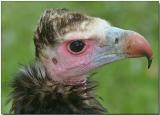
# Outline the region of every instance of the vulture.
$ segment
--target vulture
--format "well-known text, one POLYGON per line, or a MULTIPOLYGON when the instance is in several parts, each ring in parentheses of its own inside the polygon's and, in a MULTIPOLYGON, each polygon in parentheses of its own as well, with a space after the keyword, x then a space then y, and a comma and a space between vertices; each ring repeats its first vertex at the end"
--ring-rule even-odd
POLYGON ((150 67, 152 60, 152 50, 149 43, 143 36, 136 32, 129 30, 121 29, 113 26, 105 20, 97 17, 87 16, 89 15, 67 10, 69 9, 51 9, 53 8, 45 10, 38 23, 34 34, 35 54, 35 59, 32 63, 23 66, 15 76, 11 84, 12 91, 10 96, 10 100, 12 104, 10 111, 11 113, 22 114, 36 114, 40 113, 51 114, 97 114, 102 114, 107 112, 107 109, 102 106, 98 101, 94 92, 96 85, 97 87, 96 81, 92 81, 90 78, 91 74, 95 69, 107 64, 123 59, 127 58, 146 57, 148 61, 148 68, 150 67))

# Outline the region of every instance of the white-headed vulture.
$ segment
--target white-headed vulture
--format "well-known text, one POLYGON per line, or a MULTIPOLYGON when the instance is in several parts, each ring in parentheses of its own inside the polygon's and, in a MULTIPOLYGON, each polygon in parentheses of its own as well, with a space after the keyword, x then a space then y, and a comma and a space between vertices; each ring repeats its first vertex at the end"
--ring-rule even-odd
POLYGON ((127 58, 131 58, 140 57, 146 56, 148 60, 148 67, 150 67, 152 59, 152 51, 149 43, 145 40, 143 36, 136 32, 128 30, 126 30, 111 26, 106 20, 97 17, 93 17, 79 13, 70 11, 66 9, 47 9, 41 17, 34 35, 35 51, 36 59, 32 64, 26 65, 22 68, 20 70, 13 80, 11 85, 12 89, 11 97, 12 105, 11 112, 14 113, 82 113, 80 114, 89 113, 105 113, 106 109, 96 100, 93 88, 97 87, 94 81, 88 79, 89 73, 103 65, 119 60, 127 58))

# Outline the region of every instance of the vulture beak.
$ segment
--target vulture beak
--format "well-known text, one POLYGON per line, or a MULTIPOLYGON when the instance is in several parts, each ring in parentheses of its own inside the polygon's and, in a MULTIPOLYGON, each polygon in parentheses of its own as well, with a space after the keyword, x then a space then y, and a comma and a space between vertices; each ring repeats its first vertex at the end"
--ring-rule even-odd
POLYGON ((123 52, 126 52, 127 53, 127 57, 132 58, 137 57, 141 57, 145 56, 147 58, 148 62, 148 68, 150 68, 152 61, 152 51, 150 45, 144 37, 138 33, 130 31, 127 32, 126 40, 124 42, 123 52))
POLYGON ((150 68, 152 61, 152 50, 149 44, 145 38, 144 40, 144 37, 138 33, 133 31, 127 30, 122 29, 114 27, 111 27, 107 29, 106 30, 105 34, 106 32, 105 42, 103 42, 104 47, 101 50, 101 57, 100 55, 98 61, 98 65, 102 65, 108 63, 110 63, 114 61, 126 58, 132 58, 141 57, 145 56, 147 58, 148 62, 148 68, 150 68), (100 58, 102 61, 100 62, 100 58), (102 54, 103 51, 103 56, 102 54))

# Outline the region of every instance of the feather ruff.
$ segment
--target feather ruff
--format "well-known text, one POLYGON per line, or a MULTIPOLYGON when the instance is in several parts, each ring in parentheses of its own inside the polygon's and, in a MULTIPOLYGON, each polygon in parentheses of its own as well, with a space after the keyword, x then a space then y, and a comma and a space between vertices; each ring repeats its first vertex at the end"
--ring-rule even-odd
POLYGON ((53 113, 59 113, 63 114, 72 113, 82 113, 80 114, 89 113, 87 114, 95 113, 93 114, 98 113, 103 114, 101 113, 107 112, 106 111, 96 99, 94 94, 93 91, 96 86, 95 82, 88 81, 84 84, 71 86, 72 85, 66 85, 58 83, 54 81, 51 81, 45 72, 45 69, 39 64, 30 64, 32 65, 24 66, 24 67, 21 72, 17 75, 13 81, 11 86, 13 89, 12 91, 10 100, 12 101, 12 107, 10 111, 13 113, 46 113, 44 114, 53 113))

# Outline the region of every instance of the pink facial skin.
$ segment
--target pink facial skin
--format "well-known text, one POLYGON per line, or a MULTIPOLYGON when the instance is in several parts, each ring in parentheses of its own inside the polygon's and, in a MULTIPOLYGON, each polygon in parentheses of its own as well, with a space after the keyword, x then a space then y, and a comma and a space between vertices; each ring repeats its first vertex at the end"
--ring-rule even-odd
POLYGON ((56 53, 55 51, 56 56, 55 57, 51 57, 44 62, 44 64, 49 75, 49 76, 52 80, 67 84, 72 85, 79 83, 85 82, 86 78, 85 72, 86 73, 93 69, 94 67, 92 60, 95 54, 95 49, 97 46, 97 44, 95 40, 91 39, 83 39, 85 40, 81 40, 85 43, 85 47, 80 52, 76 53, 71 51, 69 47, 70 43, 74 40, 69 40, 59 44, 55 49, 56 53), (54 61, 51 60, 54 58, 54 61), (56 63, 54 63, 55 61, 56 58, 56 63))
MULTIPOLYGON (((73 32, 65 34, 59 41, 60 42, 55 43, 53 47, 51 46, 46 46, 46 48, 42 49, 42 55, 40 56, 40 60, 43 64, 46 70, 48 75, 52 80, 60 82, 60 83, 72 85, 84 82, 86 79, 86 74, 96 68, 111 62, 117 61, 124 58, 133 57, 146 56, 148 60, 148 67, 150 67, 152 60, 152 52, 151 47, 150 47, 148 42, 144 39, 144 37, 139 34, 129 30, 126 30, 115 27, 107 26, 104 27, 105 23, 100 23, 102 27, 94 29, 92 30, 94 31, 86 32, 73 32), (69 45, 71 44, 74 39, 74 41, 78 40, 82 40, 85 44, 85 46, 82 50, 77 53, 74 52, 69 49, 69 45)), ((94 26, 97 27, 99 26, 94 26)), ((80 42, 75 42, 78 43, 80 42)))

